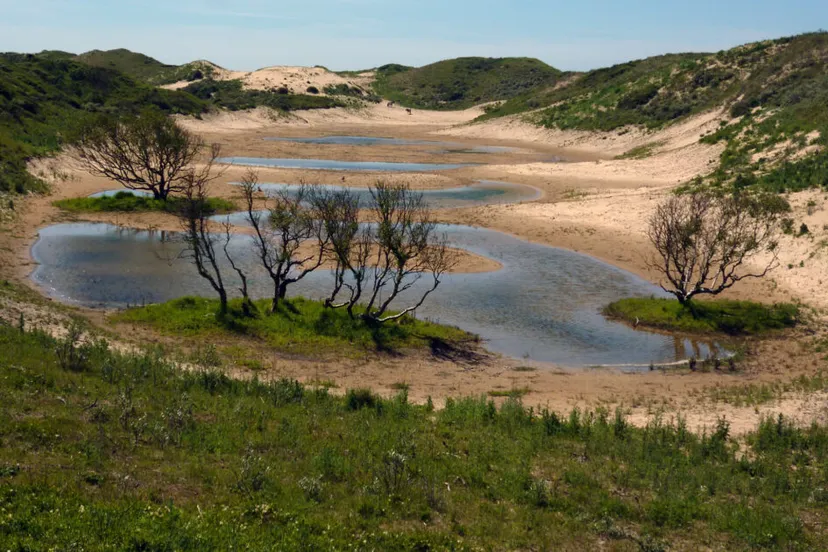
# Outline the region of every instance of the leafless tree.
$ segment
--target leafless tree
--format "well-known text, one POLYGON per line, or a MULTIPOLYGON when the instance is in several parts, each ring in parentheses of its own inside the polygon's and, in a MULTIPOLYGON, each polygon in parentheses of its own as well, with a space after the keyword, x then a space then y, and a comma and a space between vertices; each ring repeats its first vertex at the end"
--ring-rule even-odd
POLYGON ((360 225, 359 214, 362 207, 358 196, 347 189, 334 191, 322 188, 313 190, 311 197, 315 217, 323 224, 322 228, 328 244, 328 254, 334 263, 334 287, 325 302, 325 307, 336 309, 346 307, 351 318, 355 318, 354 308, 361 295, 367 272, 369 258, 373 242, 373 234, 368 227, 360 225), (339 298, 347 294, 343 300, 339 298))
MULTIPOLYGON (((182 198, 178 213, 182 229, 183 239, 186 247, 181 256, 190 259, 196 268, 199 275, 207 281, 219 296, 221 316, 226 315, 228 311, 228 296, 222 274, 218 249, 221 238, 217 233, 211 232, 211 224, 210 217, 215 213, 209 204, 208 184, 217 177, 212 172, 213 163, 211 161, 199 170, 190 169, 185 172, 181 187, 182 198)), ((218 148, 214 146, 212 159, 217 158, 218 148)))
POLYGON ((780 217, 788 205, 782 199, 765 196, 731 195, 719 196, 706 191, 698 191, 693 193, 673 196, 660 205, 650 219, 648 235, 657 252, 649 261, 650 267, 660 272, 667 281, 661 284, 664 290, 674 295, 682 305, 688 305, 695 296, 703 294, 718 295, 746 278, 762 278, 778 265, 777 243, 780 217), (756 266, 749 264, 763 253, 768 253, 768 257, 756 266))
POLYGON ((249 282, 247 274, 235 261, 229 250, 230 244, 233 238, 233 225, 228 218, 223 224, 224 232, 224 237, 223 250, 226 258, 231 267, 239 277, 240 283, 239 291, 242 295, 242 306, 243 314, 248 317, 254 316, 256 312, 256 307, 249 295, 249 282))
POLYGON ((325 260, 328 240, 323 231, 323 225, 314 216, 313 210, 308 207, 310 189, 303 183, 294 194, 287 190, 278 191, 273 198, 264 198, 264 210, 255 209, 259 183, 257 174, 251 170, 246 173, 241 182, 241 187, 247 213, 247 218, 254 231, 254 242, 259 260, 273 282, 274 289, 272 299, 271 312, 276 312, 280 301, 286 297, 288 286, 303 279, 321 266, 325 260))
POLYGON ((130 116, 118 119, 111 117, 101 117, 87 122, 72 140, 71 153, 89 173, 116 181, 127 189, 151 192, 155 199, 166 200, 170 193, 182 193, 190 185, 191 167, 204 148, 204 141, 199 137, 183 129, 172 119, 159 112, 148 110, 137 116, 130 116))
POLYGON ((381 182, 371 189, 372 201, 371 211, 376 223, 360 228, 357 219, 360 203, 351 195, 330 196, 331 202, 338 205, 338 209, 331 209, 319 216, 329 219, 325 226, 330 237, 330 247, 337 265, 336 272, 337 283, 327 304, 332 307, 346 307, 353 318, 355 304, 365 298, 363 318, 375 323, 382 323, 398 319, 415 311, 440 284, 444 274, 456 265, 456 255, 448 246, 446 237, 438 233, 422 194, 414 192, 406 185, 391 185, 381 182), (431 281, 415 303, 394 314, 389 314, 389 308, 400 295, 415 286, 427 274, 431 281), (336 297, 345 288, 349 295, 346 301, 336 304, 336 297))

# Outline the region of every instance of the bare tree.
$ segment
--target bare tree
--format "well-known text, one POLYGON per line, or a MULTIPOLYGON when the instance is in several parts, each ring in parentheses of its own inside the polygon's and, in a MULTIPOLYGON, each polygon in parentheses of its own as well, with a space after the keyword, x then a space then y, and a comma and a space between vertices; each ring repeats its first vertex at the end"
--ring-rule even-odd
POLYGON ((440 284, 443 275, 456 264, 456 255, 448 246, 446 237, 438 233, 422 194, 411 191, 407 185, 391 185, 380 182, 371 190, 372 202, 371 211, 376 224, 360 227, 358 223, 359 201, 352 195, 340 193, 328 196, 327 201, 317 201, 317 210, 330 240, 330 249, 337 265, 334 291, 325 304, 332 308, 347 306, 350 315, 354 318, 354 307, 360 300, 365 299, 363 318, 374 323, 382 323, 398 319, 415 311, 440 284), (388 314, 392 303, 403 293, 414 287, 426 274, 432 280, 414 303, 394 314, 388 314), (344 289, 348 291, 348 299, 341 303, 336 303, 337 296, 344 289))
POLYGON ((740 195, 718 196, 706 191, 699 191, 693 193, 673 196, 660 205, 650 219, 648 235, 657 252, 649 261, 649 266, 662 274, 666 280, 661 287, 676 297, 682 305, 688 305, 695 296, 703 294, 718 295, 746 278, 762 278, 778 265, 777 243, 780 215, 787 209, 787 203, 777 197, 740 195), (766 251, 770 255, 757 266, 751 266, 750 262, 766 251))
POLYGON ((229 251, 229 246, 233 238, 233 226, 228 217, 223 224, 224 232, 224 237, 223 250, 226 258, 231 267, 239 277, 240 283, 239 291, 242 295, 242 306, 243 314, 248 317, 254 316, 256 312, 256 307, 249 295, 249 282, 247 274, 242 270, 241 266, 236 263, 229 251))
POLYGON ((191 168, 204 146, 204 141, 199 137, 183 129, 172 119, 157 111, 148 110, 139 115, 121 118, 101 117, 86 123, 72 140, 72 154, 89 173, 116 181, 127 189, 151 192, 155 199, 166 200, 170 193, 182 193, 190 184, 191 168))
POLYGON ((325 307, 336 309, 346 307, 351 318, 355 317, 354 308, 361 296, 367 273, 369 258, 373 242, 373 234, 368 227, 360 225, 359 217, 361 206, 359 196, 346 189, 333 191, 324 189, 316 189, 310 194, 315 216, 323 224, 322 228, 328 244, 329 254, 334 263, 334 286, 331 293, 325 301, 325 307), (343 300, 339 297, 347 293, 347 297, 343 300))
MULTIPOLYGON (((199 275, 207 281, 219 296, 220 306, 220 315, 225 316, 228 311, 228 296, 221 270, 219 253, 217 249, 222 238, 217 233, 211 232, 211 224, 210 217, 215 213, 209 204, 208 186, 217 176, 212 173, 213 161, 218 155, 218 148, 214 146, 211 159, 201 170, 190 169, 185 172, 181 186, 182 198, 178 214, 182 229, 183 239, 186 247, 180 256, 190 259, 196 268, 199 275)), ((224 251, 229 260, 225 242, 224 251)))
POLYGON ((309 208, 310 189, 303 183, 295 193, 283 189, 271 198, 264 197, 264 210, 255 209, 259 182, 257 174, 251 170, 246 173, 241 182, 242 194, 246 204, 247 218, 254 231, 254 242, 259 260, 273 282, 274 289, 272 299, 271 312, 276 312, 280 301, 286 297, 288 286, 301 280, 321 266, 325 261, 328 241, 324 234, 323 225, 314 216, 313 210, 309 208))

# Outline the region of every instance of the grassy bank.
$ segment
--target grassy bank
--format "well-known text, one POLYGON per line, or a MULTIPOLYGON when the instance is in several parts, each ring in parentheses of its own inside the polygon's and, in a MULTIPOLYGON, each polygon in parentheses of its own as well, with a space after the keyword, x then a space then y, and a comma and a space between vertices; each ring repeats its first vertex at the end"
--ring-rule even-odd
POLYGON ((692 308, 681 305, 676 299, 642 298, 629 298, 612 303, 604 309, 604 314, 611 318, 644 327, 687 333, 721 333, 729 335, 753 335, 793 327, 800 321, 801 313, 799 306, 791 304, 765 305, 753 302, 720 300, 710 301, 695 301, 692 308))
MULTIPOLYGON (((70 212, 164 212, 175 213, 180 210, 180 202, 179 198, 171 197, 165 201, 143 196, 133 195, 129 191, 119 192, 113 196, 91 198, 91 197, 65 199, 53 202, 55 206, 70 212)), ((218 198, 208 198, 207 203, 208 210, 218 213, 227 213, 237 211, 238 207, 233 202, 218 198)))
MULTIPOLYGON (((217 300, 192 297, 188 297, 161 304, 131 309, 115 315, 114 321, 143 324, 169 335, 210 338, 234 338, 239 336, 252 337, 267 346, 286 353, 309 355, 355 356, 368 351, 396 351, 465 342, 477 338, 459 329, 405 317, 398 323, 388 323, 375 328, 360 319, 351 320, 346 311, 325 309, 322 302, 298 298, 282 303, 277 313, 271 315, 261 314, 255 317, 246 317, 241 312, 241 299, 231 301, 231 312, 223 321, 215 316, 219 306, 217 300)), ((268 299, 256 302, 259 313, 266 313, 270 305, 268 299)))
POLYGON ((483 397, 448 401, 442 411, 411 405, 404 394, 383 400, 366 391, 352 391, 342 398, 286 380, 269 383, 235 381, 213 371, 179 372, 159 354, 123 356, 99 343, 76 348, 40 333, 24 333, 0 324, 0 514, 0 541, 7 550, 71 549, 81 542, 85 550, 203 550, 207 549, 354 550, 591 549, 606 547, 617 550, 718 549, 817 550, 828 546, 826 532, 828 433, 824 428, 796 429, 784 420, 766 420, 741 446, 729 438, 726 422, 702 436, 654 420, 644 430, 631 427, 620 414, 573 412, 566 418, 547 411, 533 411, 510 399, 500 409, 483 397), (73 350, 76 362, 60 364, 57 350, 65 360, 73 350))

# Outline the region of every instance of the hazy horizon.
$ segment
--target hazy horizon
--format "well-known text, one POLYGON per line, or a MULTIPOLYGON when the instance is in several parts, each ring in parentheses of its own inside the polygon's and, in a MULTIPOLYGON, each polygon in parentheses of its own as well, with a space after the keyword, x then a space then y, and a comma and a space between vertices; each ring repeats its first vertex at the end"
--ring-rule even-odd
POLYGON ((713 52, 750 42, 818 30, 828 19, 828 4, 814 0, 796 0, 785 4, 763 0, 735 0, 724 6, 712 0, 700 0, 690 5, 675 6, 649 0, 635 0, 622 6, 607 0, 573 3, 519 0, 506 4, 490 0, 443 2, 425 0, 414 6, 397 1, 367 0, 320 0, 285 6, 271 0, 239 0, 231 7, 214 0, 185 0, 175 3, 128 0, 116 3, 92 0, 73 5, 57 0, 31 0, 25 3, 0 0, 0 8, 6 16, 0 24, 0 51, 37 52, 44 50, 62 50, 74 53, 125 48, 176 65, 203 58, 230 69, 251 70, 273 65, 324 66, 337 71, 365 69, 392 63, 420 66, 444 59, 466 56, 503 57, 536 57, 561 70, 587 70, 660 54, 687 52, 713 52))

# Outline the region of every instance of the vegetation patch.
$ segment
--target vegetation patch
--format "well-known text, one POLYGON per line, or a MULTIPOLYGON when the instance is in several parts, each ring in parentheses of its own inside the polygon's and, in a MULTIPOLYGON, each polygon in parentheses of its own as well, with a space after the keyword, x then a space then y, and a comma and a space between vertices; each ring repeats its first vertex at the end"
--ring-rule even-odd
POLYGON ((656 141, 638 146, 616 157, 616 159, 621 160, 631 159, 635 160, 648 158, 652 156, 658 148, 662 146, 663 142, 656 141))
POLYGON ((553 85, 560 77, 560 71, 536 59, 524 58, 487 58, 470 57, 442 61, 416 69, 395 65, 381 67, 376 72, 375 91, 383 97, 396 101, 405 106, 427 109, 463 109, 487 102, 509 99, 537 87, 553 85))
MULTIPOLYGON (((111 196, 100 197, 72 198, 55 201, 54 206, 70 212, 161 212, 176 213, 180 211, 182 206, 180 199, 171 196, 166 201, 142 195, 135 195, 127 191, 123 191, 111 196)), ((237 211, 238 207, 232 201, 212 197, 207 200, 206 209, 214 213, 227 213, 237 211)))
POLYGON ((46 186, 27 172, 26 165, 28 159, 58 151, 63 144, 63 138, 73 130, 82 116, 91 113, 137 113, 149 107, 168 114, 173 113, 197 115, 207 110, 207 104, 186 92, 163 90, 136 81, 114 70, 92 66, 59 56, 40 56, 21 54, 0 54, 0 191, 15 191, 19 193, 42 190, 46 186))
POLYGON ((205 298, 187 297, 162 304, 130 309, 116 315, 113 321, 145 324, 167 334, 191 337, 233 337, 244 336, 253 338, 274 349, 293 354, 324 356, 329 354, 355 356, 366 351, 383 351, 387 352, 431 347, 435 343, 446 344, 476 341, 476 337, 456 328, 405 317, 394 323, 373 325, 358 317, 351 319, 345 310, 326 309, 323 302, 297 298, 282 300, 276 313, 266 314, 272 303, 266 300, 255 302, 257 314, 246 316, 241 299, 230 301, 228 315, 223 319, 217 315, 220 301, 205 298))
POLYGON ((335 98, 310 94, 292 94, 285 88, 270 90, 247 90, 243 88, 242 82, 237 80, 225 81, 218 81, 208 78, 193 83, 187 86, 183 90, 203 100, 208 101, 215 105, 232 111, 252 109, 259 107, 266 107, 282 111, 291 111, 321 109, 328 109, 346 105, 335 98))
POLYGON ((0 325, 0 542, 9 550, 83 548, 130 550, 463 550, 596 549, 608 545, 621 550, 713 549, 818 550, 828 548, 826 531, 828 432, 820 425, 801 430, 783 418, 767 419, 740 444, 730 438, 728 424, 723 420, 703 436, 690 432, 680 420, 674 425, 655 420, 638 430, 619 413, 574 411, 564 416, 548 410, 535 411, 510 398, 500 408, 486 398, 448 399, 442 411, 410 404, 404 392, 390 399, 356 389, 339 398, 290 380, 238 381, 212 369, 180 370, 158 353, 125 355, 109 350, 104 342, 81 345, 0 325), (63 367, 54 351, 70 349, 83 362, 63 367))
POLYGON ((674 299, 651 298, 628 298, 612 303, 604 309, 604 314, 610 318, 639 326, 686 333, 719 333, 736 336, 761 334, 769 331, 780 330, 793 327, 800 323, 802 314, 799 306, 792 304, 782 304, 768 305, 745 301, 716 300, 706 301, 694 301, 687 305, 682 305, 674 299))

